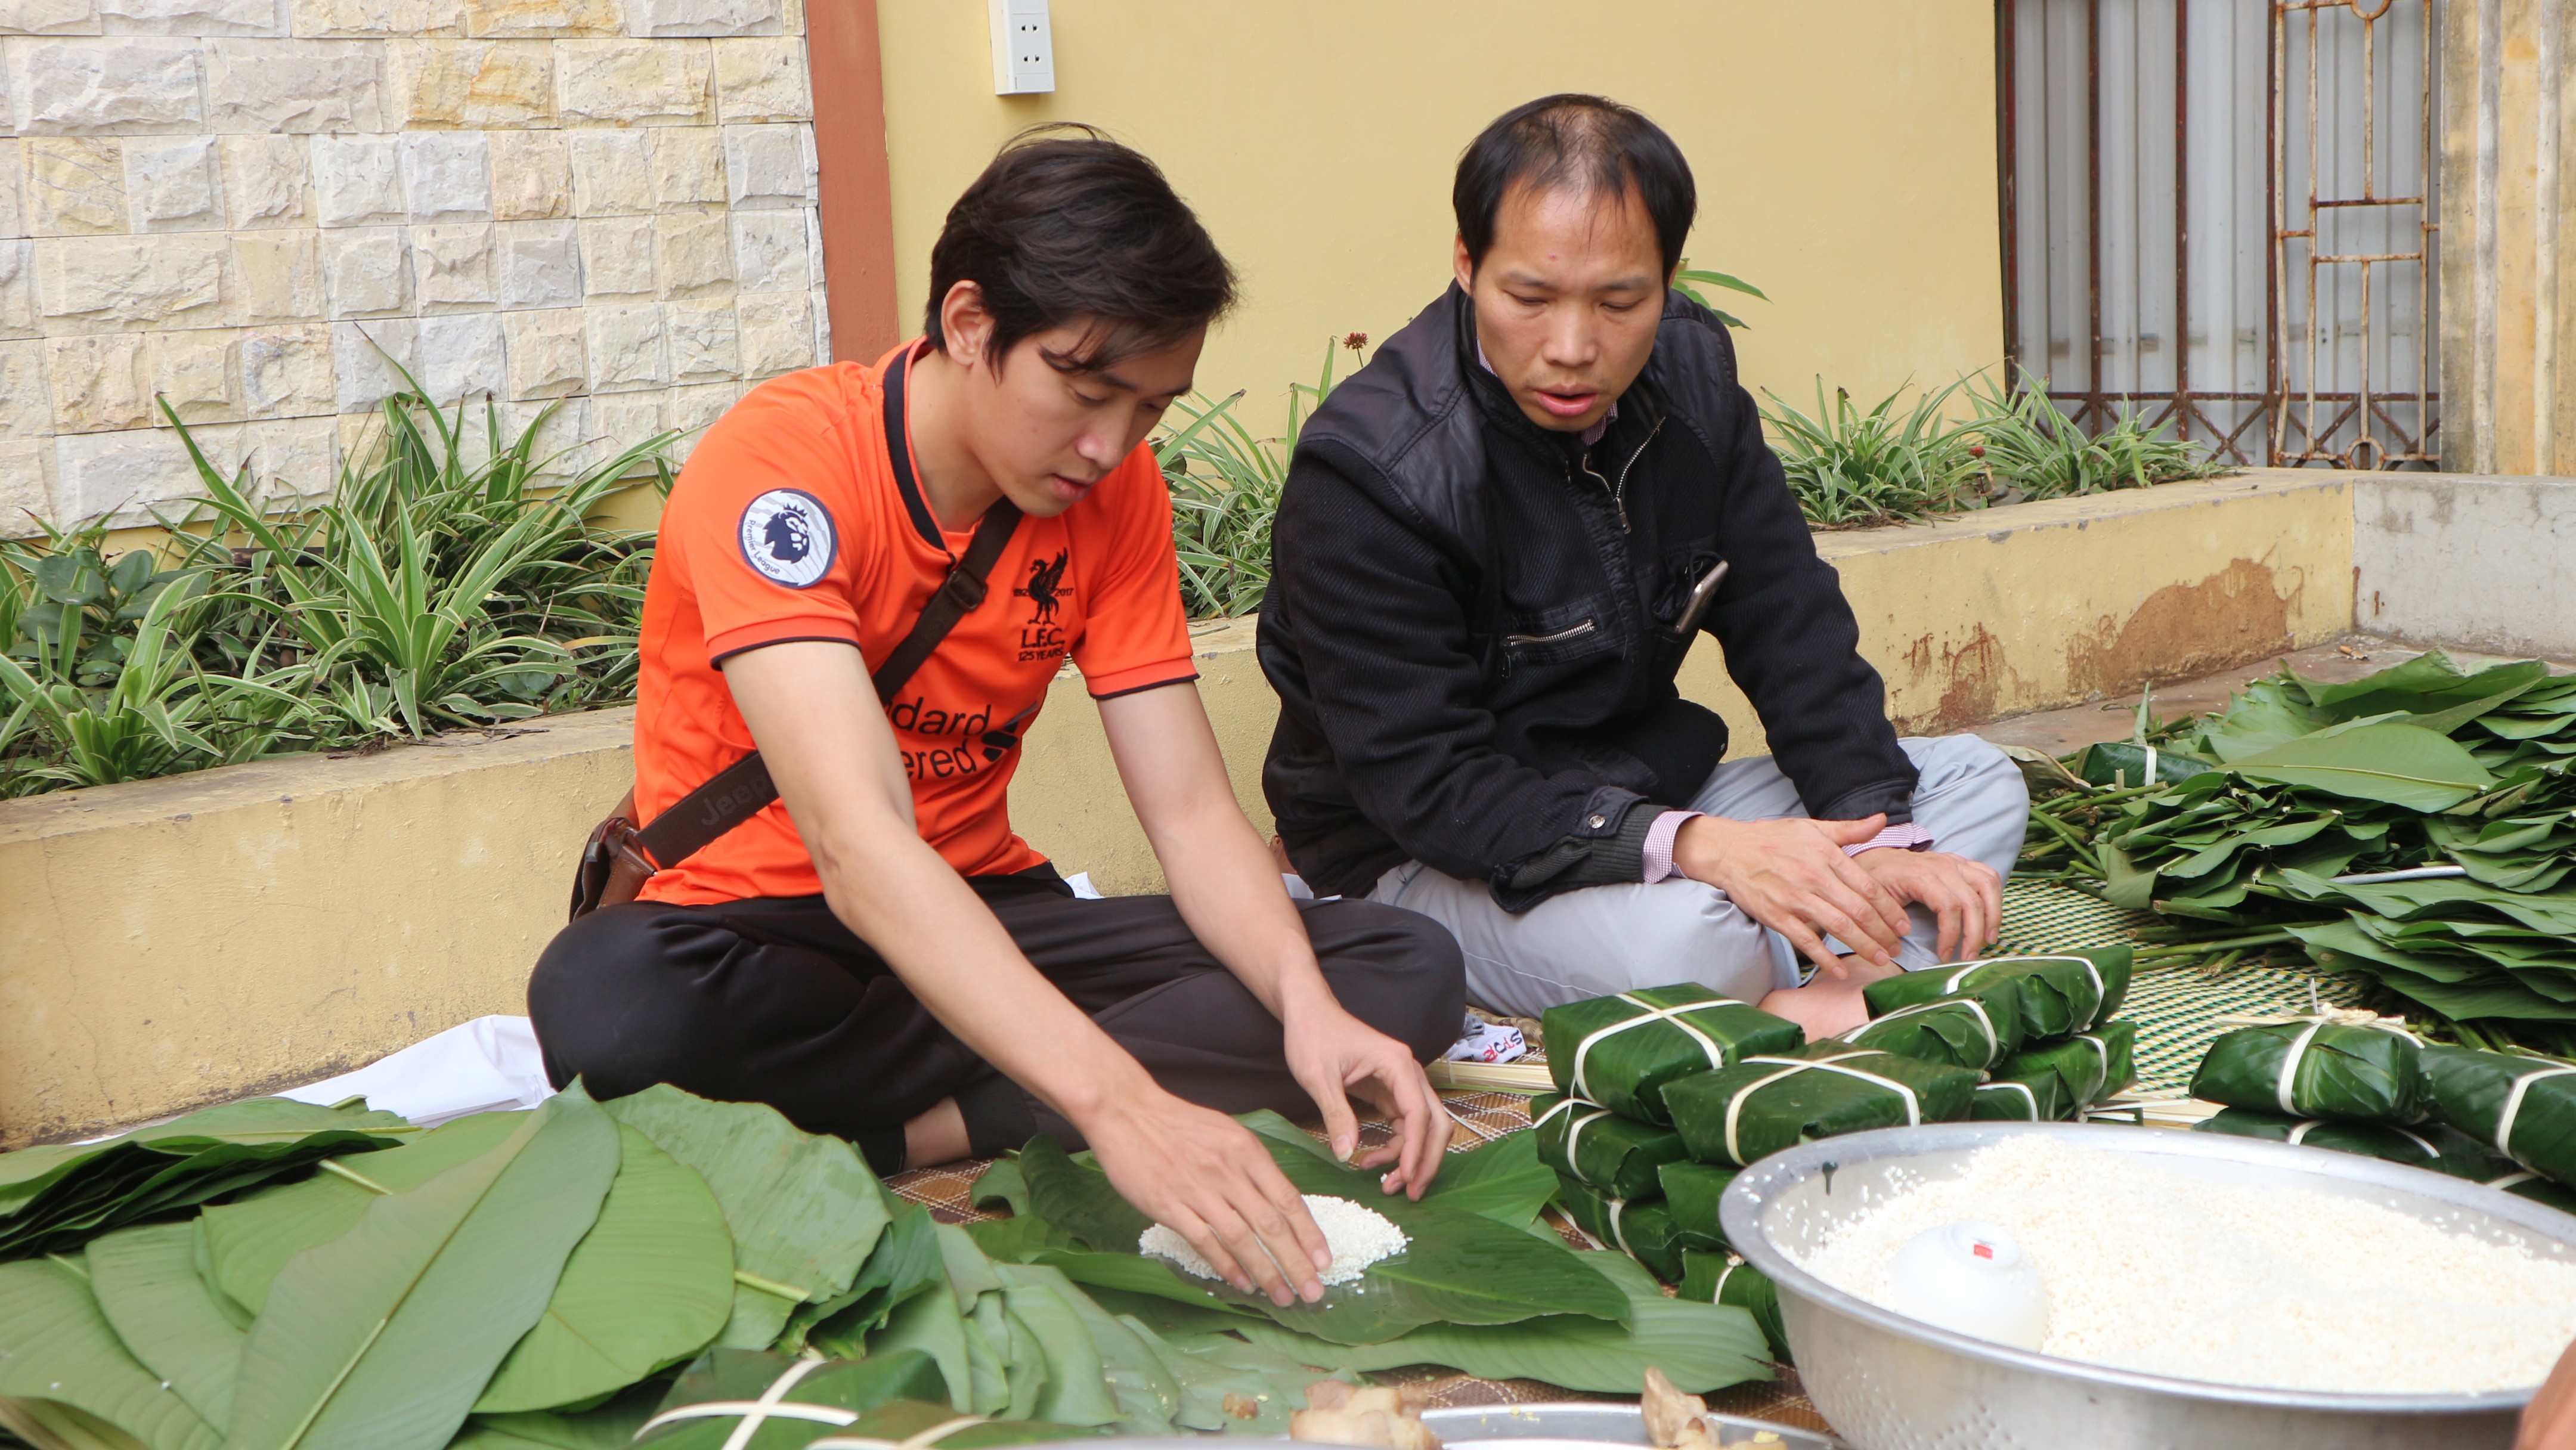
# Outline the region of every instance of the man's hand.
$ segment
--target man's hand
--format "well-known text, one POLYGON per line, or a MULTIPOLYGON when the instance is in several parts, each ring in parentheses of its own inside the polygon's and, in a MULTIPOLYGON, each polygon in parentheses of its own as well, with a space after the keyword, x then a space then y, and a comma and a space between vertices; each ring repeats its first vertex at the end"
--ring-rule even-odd
POLYGON ((1256 1135, 1226 1116, 1152 1087, 1112 1098, 1080 1125, 1115 1190, 1135 1208, 1179 1233, 1225 1279, 1243 1293, 1257 1288, 1283 1307, 1299 1296, 1312 1303, 1323 1296, 1319 1272, 1330 1264, 1329 1249, 1301 1199, 1256 1135))
POLYGON ((1438 1170, 1448 1142, 1449 1116, 1409 1049, 1328 1001, 1289 1010, 1283 1021, 1286 1059, 1291 1071, 1319 1107, 1335 1157, 1365 1169, 1396 1163, 1380 1182, 1385 1192, 1404 1192, 1417 1202, 1438 1170), (1355 1093, 1391 1118, 1396 1139, 1354 1161, 1359 1129, 1347 1099, 1355 1093))
POLYGON ((1948 853, 1882 848, 1863 852, 1853 860, 1899 902, 1923 905, 1935 915, 1938 924, 1937 955, 1941 961, 1961 960, 1994 940, 1999 931, 2001 877, 1984 863, 1948 853))
POLYGON ((2576 1450, 2576 1345, 2572 1345, 2561 1356, 2549 1376, 2522 1413, 2514 1450, 2576 1450))
MULTIPOLYGON (((1722 890, 1756 922, 1783 935, 1794 947, 1834 978, 1845 976, 1845 967, 1822 939, 1832 935, 1873 966, 1887 967, 1910 922, 1902 902, 1843 848, 1869 841, 1885 824, 1884 815, 1851 822, 1790 818, 1746 822, 1704 815, 1686 821, 1676 836, 1673 859, 1680 873, 1722 890)), ((1864 855, 1908 854, 1874 850, 1864 855)))

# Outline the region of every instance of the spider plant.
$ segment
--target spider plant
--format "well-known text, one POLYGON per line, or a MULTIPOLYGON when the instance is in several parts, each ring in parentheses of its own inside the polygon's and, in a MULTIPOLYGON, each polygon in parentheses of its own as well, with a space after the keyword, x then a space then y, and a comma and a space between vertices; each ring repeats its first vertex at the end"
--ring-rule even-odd
POLYGON ((1319 406, 1335 385, 1335 348, 1364 349, 1367 336, 1355 333, 1329 343, 1316 384, 1291 384, 1285 432, 1276 438, 1257 437, 1234 411, 1245 395, 1241 389, 1218 401, 1199 393, 1176 404, 1186 421, 1154 443, 1174 509, 1174 537, 1185 603, 1191 618, 1230 617, 1257 612, 1269 582, 1272 527, 1297 439, 1313 406, 1319 406))
POLYGON ((664 433, 584 465, 538 448, 553 409, 512 432, 487 398, 477 419, 463 401, 444 411, 413 389, 386 400, 376 441, 346 462, 332 501, 316 506, 271 496, 247 470, 227 477, 171 417, 205 494, 159 547, 105 559, 103 524, 0 546, 0 796, 181 772, 296 748, 357 745, 631 699, 637 677, 636 638, 651 538, 588 523, 590 510, 641 472, 666 493, 672 480, 664 433))
POLYGON ((1997 481, 2027 500, 2066 497, 2210 476, 2225 469, 2206 449, 2179 437, 2162 436, 2135 411, 2126 412, 2109 429, 2089 435, 2049 399, 2044 381, 2024 372, 2019 389, 1999 383, 1969 390, 1985 466, 1997 481))
POLYGON ((1918 395, 1911 407, 1899 413, 1902 388, 1865 410, 1839 387, 1829 402, 1818 379, 1816 412, 1810 416, 1773 395, 1761 413, 1789 482, 1810 522, 1825 529, 1859 527, 1922 518, 1974 505, 1967 495, 1980 475, 1972 423, 1949 418, 1945 409, 1966 380, 1918 395))

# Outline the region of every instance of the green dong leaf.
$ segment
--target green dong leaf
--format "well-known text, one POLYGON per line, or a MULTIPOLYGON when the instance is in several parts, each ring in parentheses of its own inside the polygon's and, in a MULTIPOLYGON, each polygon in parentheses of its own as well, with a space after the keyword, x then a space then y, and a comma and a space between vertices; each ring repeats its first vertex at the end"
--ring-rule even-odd
POLYGON ((297 1255, 278 1276, 244 1347, 227 1450, 441 1450, 512 1346, 539 1320, 573 1249, 595 1222, 620 1160, 615 1122, 576 1088, 532 1111, 500 1145, 415 1189, 375 1200, 345 1235, 297 1255))
POLYGON ((721 1209, 703 1181, 632 1128, 620 1125, 621 1164, 592 1227, 572 1253, 538 1324, 512 1350, 474 1405, 478 1413, 544 1409, 586 1401, 617 1391, 668 1365, 691 1358, 710 1342, 730 1318, 734 1289, 732 1244, 721 1209))

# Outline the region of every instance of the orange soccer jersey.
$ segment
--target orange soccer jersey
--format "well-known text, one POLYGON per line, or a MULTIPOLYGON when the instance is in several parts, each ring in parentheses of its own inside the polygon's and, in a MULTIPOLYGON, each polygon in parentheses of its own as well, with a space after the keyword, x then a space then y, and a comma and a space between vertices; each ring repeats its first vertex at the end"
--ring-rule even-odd
MULTIPOLYGON (((886 406, 887 371, 907 365, 914 343, 869 366, 841 363, 782 376, 753 389, 708 431, 683 470, 664 514, 644 609, 635 756, 637 815, 647 821, 754 747, 718 667, 728 655, 795 639, 854 643, 873 669, 905 636, 973 532, 943 530, 893 450, 909 446, 886 406)), ((1056 519, 1024 518, 992 570, 986 601, 957 624, 886 709, 911 783, 920 835, 963 875, 1023 871, 1045 859, 1010 830, 1005 801, 1024 737, 1068 653, 1096 699, 1194 678, 1173 550, 1169 499, 1149 447, 1140 446, 1082 500, 1056 519)), ((679 904, 819 894, 822 884, 782 802, 647 883, 642 898, 679 904)))

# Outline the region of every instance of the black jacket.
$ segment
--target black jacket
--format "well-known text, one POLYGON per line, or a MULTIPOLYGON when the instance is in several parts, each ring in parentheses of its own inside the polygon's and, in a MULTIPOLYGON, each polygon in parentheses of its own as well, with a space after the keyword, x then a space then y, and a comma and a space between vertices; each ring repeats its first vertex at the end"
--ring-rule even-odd
POLYGON ((1500 905, 1519 911, 1563 889, 1642 878, 1642 840, 1658 809, 1691 799, 1726 750, 1725 722, 1677 693, 1674 680, 1691 640, 1670 635, 1694 584, 1721 557, 1731 568, 1699 626, 1720 639, 1730 672, 1759 712, 1779 764, 1820 818, 1909 817, 1915 773, 1885 716, 1882 680, 1857 654, 1857 626, 1833 570, 1823 563, 1737 374, 1730 337, 1710 311, 1670 295, 1649 363, 1598 444, 1534 426, 1476 356, 1471 304, 1454 286, 1330 395, 1301 433, 1274 531, 1274 572, 1260 622, 1259 659, 1283 704, 1264 770, 1264 788, 1292 862, 1318 893, 1366 893, 1381 872, 1412 857, 1455 877, 1488 880, 1500 905))

